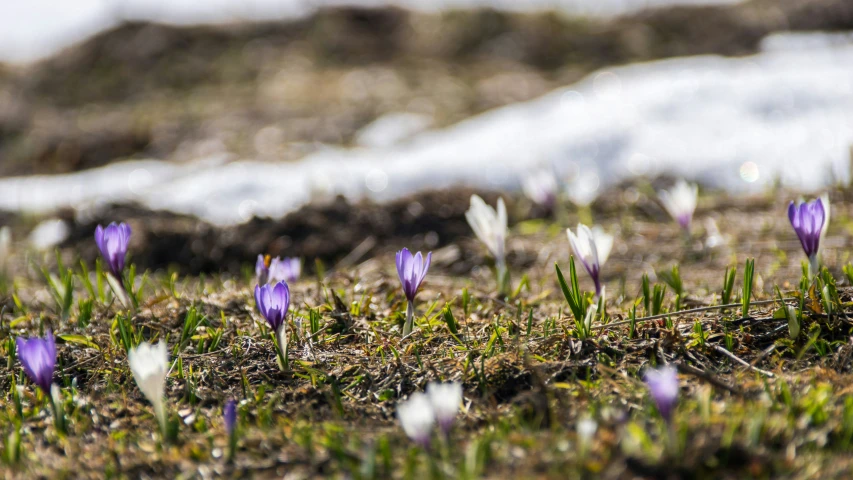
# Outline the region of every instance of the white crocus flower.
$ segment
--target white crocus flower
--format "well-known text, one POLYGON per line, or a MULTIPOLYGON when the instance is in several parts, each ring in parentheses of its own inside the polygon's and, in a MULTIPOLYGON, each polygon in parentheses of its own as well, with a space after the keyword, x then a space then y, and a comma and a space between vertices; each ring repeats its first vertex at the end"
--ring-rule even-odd
POLYGON ((11 246, 11 229, 7 226, 3 226, 5 227, 0 228, 0 274, 2 274, 6 267, 7 261, 9 257, 11 246))
POLYGON ((462 385, 458 382, 445 383, 431 382, 427 386, 426 393, 430 402, 439 426, 444 434, 448 434, 458 412, 461 404, 463 392, 462 385))
POLYGON ((397 415, 401 425, 407 436, 419 445, 425 448, 429 447, 432 430, 436 420, 434 411, 431 403, 427 395, 421 392, 415 392, 410 396, 408 400, 399 404, 397 410, 397 415))
POLYGON ((682 179, 679 179, 671 190, 663 190, 659 192, 659 198, 664 207, 673 219, 675 219, 687 232, 689 230, 693 215, 697 205, 698 193, 698 186, 695 184, 689 184, 682 179))
POLYGON ((465 215, 468 222, 477 237, 483 242, 494 257, 497 263, 502 264, 505 260, 505 242, 507 234, 507 214, 505 204, 501 197, 497 202, 497 211, 489 205, 485 203, 483 199, 477 195, 471 195, 470 206, 465 215))
POLYGON ((155 414, 160 424, 161 430, 165 435, 166 429, 166 413, 164 395, 166 377, 169 371, 167 344, 161 340, 158 344, 152 345, 147 342, 143 342, 128 352, 128 360, 130 368, 136 382, 143 394, 154 406, 155 414))
POLYGON ((606 233, 602 228, 595 226, 591 229, 583 224, 578 224, 576 235, 571 229, 567 229, 567 233, 572 249, 594 282, 595 286, 596 295, 600 295, 602 290, 600 275, 601 268, 608 258, 613 245, 614 237, 606 233))
POLYGON ((820 198, 823 205, 824 211, 824 222, 821 229, 819 245, 822 246, 824 245, 824 241, 830 220, 830 201, 828 193, 823 193, 820 198))
POLYGON ((506 207, 502 198, 498 198, 497 205, 497 210, 488 205, 477 195, 471 195, 470 206, 465 215, 468 222, 477 237, 484 243, 495 259, 498 289, 500 293, 505 293, 509 286, 505 256, 505 244, 508 226, 506 207))
POLYGON ((577 423, 576 429, 579 442, 584 449, 590 444, 597 430, 598 425, 595 420, 587 416, 580 419, 577 423))

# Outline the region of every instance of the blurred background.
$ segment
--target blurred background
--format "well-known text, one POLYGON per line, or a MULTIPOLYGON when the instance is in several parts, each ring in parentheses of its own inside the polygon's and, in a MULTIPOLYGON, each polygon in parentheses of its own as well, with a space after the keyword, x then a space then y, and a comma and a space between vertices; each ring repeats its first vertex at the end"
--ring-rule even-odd
POLYGON ((444 244, 456 234, 440 230, 443 219, 462 217, 470 190, 518 193, 531 177, 553 176, 561 193, 580 206, 600 201, 634 178, 683 177, 735 193, 759 192, 777 184, 807 192, 832 183, 849 183, 853 118, 853 4, 848 0, 376 0, 294 1, 38 0, 0 3, 0 222, 28 221, 25 232, 40 249, 89 239, 94 223, 136 218, 140 227, 162 242, 150 247, 149 266, 193 261, 193 272, 218 268, 232 256, 243 262, 259 251, 340 257, 360 245, 366 234, 422 235, 421 242, 444 244), (328 233, 328 226, 346 223, 362 217, 364 231, 328 233), (411 202, 411 196, 451 190, 460 193, 411 202), (355 208, 364 199, 377 203, 355 208))

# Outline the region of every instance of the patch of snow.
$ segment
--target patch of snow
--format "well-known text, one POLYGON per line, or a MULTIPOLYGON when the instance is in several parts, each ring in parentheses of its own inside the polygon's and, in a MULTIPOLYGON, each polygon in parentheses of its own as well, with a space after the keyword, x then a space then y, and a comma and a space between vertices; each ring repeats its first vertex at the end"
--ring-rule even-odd
POLYGON ((777 33, 771 34, 763 38, 760 43, 760 50, 767 52, 774 51, 815 50, 838 48, 845 48, 853 45, 853 32, 787 32, 785 33, 777 33))
POLYGON ((184 165, 152 161, 123 163, 67 175, 0 179, 0 209, 44 212, 65 206, 77 207, 112 201, 137 201, 152 208, 192 214, 221 225, 245 222, 254 215, 279 217, 313 199, 334 194, 387 200, 421 190, 463 184, 490 189, 518 189, 527 170, 549 164, 579 202, 588 201, 604 188, 628 177, 666 172, 734 191, 757 191, 779 180, 783 185, 812 190, 839 179, 849 181, 849 158, 853 137, 853 45, 828 48, 772 50, 740 59, 705 56, 672 59, 602 70, 569 87, 557 90, 540 98, 487 112, 444 129, 422 132, 404 143, 385 148, 326 149, 292 163, 266 163, 249 160, 229 163, 213 161, 184 165))
POLYGON ((355 140, 360 145, 366 147, 380 148, 389 147, 401 142, 426 129, 432 124, 433 118, 428 115, 404 112, 385 114, 357 132, 355 140))

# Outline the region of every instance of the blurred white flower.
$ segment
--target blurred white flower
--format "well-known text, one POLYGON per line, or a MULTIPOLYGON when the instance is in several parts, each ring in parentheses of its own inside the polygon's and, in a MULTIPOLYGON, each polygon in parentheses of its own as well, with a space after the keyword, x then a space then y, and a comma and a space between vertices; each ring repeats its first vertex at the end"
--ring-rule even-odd
POLYGON ((659 198, 664 207, 673 219, 677 221, 681 227, 688 231, 697 205, 698 193, 698 186, 695 184, 689 184, 682 179, 679 179, 671 190, 663 190, 659 192, 659 198))
POLYGON ((435 414, 430 401, 427 395, 421 392, 415 392, 405 401, 399 404, 397 408, 397 415, 401 425, 407 436, 419 445, 425 448, 429 447, 432 429, 436 421, 435 414))
POLYGON ((705 224, 706 236, 705 244, 706 248, 711 249, 721 246, 725 244, 725 240, 718 228, 716 221, 712 218, 707 218, 704 223, 705 224))
POLYGON ((577 235, 569 229, 566 230, 572 249, 594 282, 596 291, 596 295, 600 295, 602 288, 600 277, 601 268, 608 258, 613 246, 614 236, 607 234, 600 226, 595 226, 591 229, 584 225, 579 223, 577 227, 577 235))
POLYGON ((51 385, 50 393, 54 408, 58 408, 62 401, 61 392, 59 386, 53 382, 51 385))
POLYGON ((591 442, 597 430, 597 422, 589 417, 584 417, 579 419, 576 428, 579 442, 585 446, 591 442))
POLYGON ((522 180, 522 188, 525 195, 533 202, 545 208, 549 209, 553 207, 556 201, 559 188, 556 176, 550 170, 544 169, 529 172, 522 180))
POLYGON ((152 345, 147 342, 142 342, 135 348, 130 349, 128 353, 128 360, 130 368, 136 382, 143 394, 152 404, 161 427, 162 432, 166 433, 166 415, 164 395, 165 387, 165 382, 169 367, 167 345, 162 339, 158 344, 152 345))
POLYGON ((461 383, 457 382, 445 383, 431 382, 427 385, 426 392, 428 397, 438 424, 445 435, 449 432, 452 425, 459 410, 462 400, 463 392, 461 383))
POLYGON ((10 253, 11 247, 11 229, 7 226, 3 226, 0 230, 0 274, 5 270, 10 253))
POLYGON ((593 303, 588 306, 585 316, 584 323, 587 331, 591 330, 593 320, 597 314, 598 308, 597 303, 593 303))
POLYGON ((483 242, 494 257, 497 265, 505 265, 505 244, 507 233, 507 214, 505 204, 501 197, 497 202, 497 210, 486 204, 482 198, 477 195, 471 195, 470 206, 465 215, 468 222, 478 239, 483 242))
POLYGON ((824 222, 821 229, 820 236, 820 240, 819 245, 824 246, 824 241, 830 220, 830 201, 828 193, 825 193, 820 196, 820 198, 824 208, 824 222))

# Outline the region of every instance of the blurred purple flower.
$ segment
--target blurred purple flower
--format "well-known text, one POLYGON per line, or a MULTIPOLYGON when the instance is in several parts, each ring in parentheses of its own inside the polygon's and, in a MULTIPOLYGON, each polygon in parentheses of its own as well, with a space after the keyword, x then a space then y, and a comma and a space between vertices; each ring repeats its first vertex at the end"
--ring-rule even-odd
POLYGON ((277 258, 272 260, 270 268, 270 277, 272 281, 279 281, 294 282, 299 279, 301 272, 301 262, 299 258, 293 257, 286 257, 281 259, 277 258))
POLYGON ((271 258, 269 255, 265 255, 259 254, 256 263, 256 276, 258 285, 263 285, 268 283, 269 277, 269 271, 271 263, 271 258))
POLYGON ((124 269, 129 240, 132 232, 130 226, 124 223, 117 224, 113 222, 105 228, 100 225, 98 225, 95 231, 95 240, 102 256, 106 262, 112 274, 120 280, 122 271, 124 269))
POLYGON ((418 290, 426 275, 430 265, 431 259, 431 251, 427 255, 425 260, 421 252, 417 252, 414 256, 407 248, 404 248, 396 254, 396 265, 399 278, 408 301, 413 302, 418 290))
POLYGON ((237 418, 236 401, 233 399, 229 399, 226 404, 223 412, 225 428, 227 433, 229 437, 233 435, 235 429, 237 418))
POLYGON ((550 211, 554 206, 556 202, 559 188, 557 180, 553 172, 547 169, 542 169, 537 171, 529 172, 522 180, 522 188, 525 195, 536 204, 550 211))
POLYGON ((821 238, 826 217, 826 213, 822 199, 817 199, 810 202, 790 202, 788 209, 788 216, 791 224, 799 239, 803 249, 809 259, 811 268, 817 267, 817 259, 821 238))
POLYGON ((655 403, 658 410, 663 419, 670 424, 676 406, 679 392, 679 384, 676 369, 670 365, 668 365, 656 370, 652 369, 647 371, 645 375, 645 381, 649 389, 650 394, 655 403))
POLYGON ((279 257, 273 258, 269 256, 259 255, 256 264, 256 273, 258 284, 274 283, 279 281, 294 282, 299 279, 301 272, 301 263, 300 259, 295 257, 291 258, 287 257, 280 259, 279 257))
POLYGON ((290 299, 290 291, 286 282, 282 281, 274 285, 257 285, 255 288, 255 296, 256 304, 260 312, 267 321, 274 332, 278 332, 279 329, 284 322, 289 307, 290 299))
POLYGON ((48 331, 45 338, 32 338, 26 339, 22 337, 17 337, 16 340, 18 356, 27 375, 46 395, 50 395, 50 389, 55 369, 56 359, 56 353, 55 340, 52 332, 48 331))

